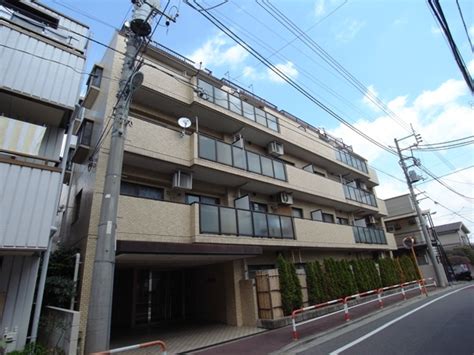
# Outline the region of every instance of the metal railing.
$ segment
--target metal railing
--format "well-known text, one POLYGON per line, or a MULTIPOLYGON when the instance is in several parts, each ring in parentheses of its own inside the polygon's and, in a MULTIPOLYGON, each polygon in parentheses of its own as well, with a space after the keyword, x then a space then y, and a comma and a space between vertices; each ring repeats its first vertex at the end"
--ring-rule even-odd
POLYGON ((198 147, 199 157, 205 159, 217 162, 244 170, 287 182, 286 165, 280 161, 246 150, 240 147, 223 142, 203 135, 199 135, 199 145, 198 147))
POLYGON ((383 308, 383 299, 399 294, 402 294, 403 300, 407 300, 406 293, 415 290, 419 290, 420 294, 428 295, 426 287, 432 286, 437 287, 436 282, 431 278, 426 279, 422 279, 371 290, 364 292, 329 301, 323 303, 294 310, 291 315, 292 319, 292 336, 295 341, 299 339, 297 327, 327 317, 344 312, 344 320, 349 322, 350 318, 349 310, 364 305, 375 302, 377 302, 379 308, 383 308), (297 323, 296 320, 297 315, 309 311, 323 308, 330 305, 336 305, 338 304, 342 304, 342 308, 336 311, 325 314, 321 316, 317 317, 297 323), (377 295, 377 297, 368 301, 349 306, 348 302, 351 300, 366 297, 371 295, 377 295), (385 296, 382 294, 387 291, 396 289, 400 287, 400 292, 396 292, 385 296), (412 285, 418 285, 418 287, 405 288, 412 285), (429 285, 425 282, 430 280, 432 281, 429 285))
POLYGON ((105 355, 125 352, 127 351, 131 351, 140 349, 154 347, 160 347, 161 351, 161 354, 166 355, 167 355, 166 346, 166 344, 162 341, 152 341, 145 343, 139 344, 123 347, 109 350, 101 352, 92 353, 91 355, 105 355))
POLYGON ((344 192, 346 199, 348 199, 353 200, 358 202, 376 207, 377 207, 377 204, 376 199, 374 194, 364 190, 347 185, 343 185, 344 192))
POLYGON ((383 229, 376 228, 372 228, 356 226, 352 226, 355 240, 356 243, 377 244, 387 244, 385 233, 383 229))
POLYGON ((292 217, 266 213, 256 211, 199 203, 199 212, 200 234, 212 234, 242 236, 262 238, 295 239, 293 221, 292 217))

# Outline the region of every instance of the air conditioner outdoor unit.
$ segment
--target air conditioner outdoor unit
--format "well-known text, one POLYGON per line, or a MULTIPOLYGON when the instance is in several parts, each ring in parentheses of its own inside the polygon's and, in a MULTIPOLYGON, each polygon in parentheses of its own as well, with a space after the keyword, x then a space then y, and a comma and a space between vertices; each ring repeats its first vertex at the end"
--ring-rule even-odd
POLYGON ((280 142, 272 141, 274 142, 270 142, 267 147, 267 151, 270 155, 275 156, 280 156, 284 154, 284 151, 283 144, 279 143, 280 142))
POLYGON ((376 220, 374 216, 370 215, 369 217, 368 215, 368 223, 371 224, 376 224, 376 220))
POLYGON ((172 187, 178 189, 185 189, 189 190, 192 189, 192 174, 190 173, 186 173, 179 170, 173 174, 172 187))
POLYGON ((290 193, 284 192, 280 192, 278 196, 278 202, 282 204, 290 205, 293 204, 293 197, 290 193))

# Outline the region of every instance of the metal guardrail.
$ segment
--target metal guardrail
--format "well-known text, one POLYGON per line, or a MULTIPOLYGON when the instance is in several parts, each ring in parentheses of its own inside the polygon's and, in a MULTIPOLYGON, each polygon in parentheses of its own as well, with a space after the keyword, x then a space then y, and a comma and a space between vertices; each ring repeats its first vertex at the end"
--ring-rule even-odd
POLYGON ((162 341, 153 341, 149 342, 140 344, 132 345, 124 347, 113 349, 101 352, 92 353, 91 355, 105 355, 119 353, 134 350, 158 346, 161 348, 161 352, 163 355, 167 355, 166 346, 166 344, 162 341))
POLYGON ((404 300, 407 300, 406 296, 406 292, 418 289, 422 295, 423 294, 428 295, 426 288, 428 286, 436 286, 436 282, 432 278, 428 278, 389 286, 372 290, 352 295, 315 305, 297 309, 292 312, 292 336, 295 341, 299 339, 299 336, 297 332, 297 327, 338 313, 344 312, 344 320, 349 322, 350 318, 349 310, 364 305, 374 302, 378 302, 379 308, 383 308, 383 299, 389 297, 399 294, 402 294, 404 300), (296 323, 296 317, 297 315, 307 311, 323 308, 330 305, 334 305, 339 303, 343 304, 343 308, 334 312, 328 313, 324 315, 304 321, 296 323), (377 298, 351 306, 347 305, 350 300, 372 295, 376 294, 377 298), (396 289, 401 288, 401 291, 386 296, 382 296, 383 292, 390 290, 396 289), (405 287, 418 284, 418 288, 414 287, 408 289, 405 287), (433 282, 429 284, 426 283, 427 280, 432 280, 433 282))

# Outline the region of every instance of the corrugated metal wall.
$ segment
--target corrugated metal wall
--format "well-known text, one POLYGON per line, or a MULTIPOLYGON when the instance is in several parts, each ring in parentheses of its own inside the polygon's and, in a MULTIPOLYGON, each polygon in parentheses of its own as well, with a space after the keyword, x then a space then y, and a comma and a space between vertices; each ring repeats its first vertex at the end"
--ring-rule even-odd
POLYGON ((55 104, 73 108, 78 98, 82 73, 86 59, 8 27, 0 24, 0 86, 55 104))
POLYGON ((47 247, 53 213, 56 208, 55 203, 60 176, 60 172, 45 170, 0 162, 0 248, 37 249, 43 249, 47 247))
POLYGON ((88 44, 89 29, 84 25, 36 3, 32 3, 31 5, 40 9, 44 12, 54 17, 59 18, 59 23, 57 29, 42 25, 36 21, 29 19, 26 16, 15 13, 15 11, 4 6, 0 6, 0 17, 10 20, 14 19, 17 16, 21 18, 25 18, 32 23, 38 24, 37 28, 39 33, 52 38, 52 39, 61 41, 63 44, 68 45, 84 53, 88 44))
POLYGON ((25 345, 32 306, 39 261, 39 256, 3 256, 3 261, 0 270, 0 294, 4 299, 3 315, 0 318, 0 335, 3 339, 4 330, 11 331, 18 327, 16 349, 22 349, 25 345))

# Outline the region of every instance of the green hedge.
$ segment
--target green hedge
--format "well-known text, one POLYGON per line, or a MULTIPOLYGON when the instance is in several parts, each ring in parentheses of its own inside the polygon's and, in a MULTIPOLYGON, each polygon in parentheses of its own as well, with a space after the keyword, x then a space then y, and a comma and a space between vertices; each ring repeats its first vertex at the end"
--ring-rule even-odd
POLYGON ((303 300, 301 286, 297 275, 295 266, 284 258, 282 255, 278 255, 277 262, 278 267, 280 288, 282 304, 283 311, 285 315, 289 315, 295 309, 301 308, 303 304, 303 300))
POLYGON ((402 282, 402 276, 400 273, 400 269, 398 264, 395 259, 388 258, 378 259, 379 264, 381 281, 383 286, 388 286, 397 284, 402 282))
POLYGON ((414 264, 413 258, 406 255, 404 255, 398 259, 399 264, 401 268, 401 270, 403 274, 403 278, 405 282, 411 281, 419 279, 418 272, 415 263, 414 264))

